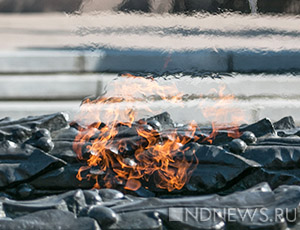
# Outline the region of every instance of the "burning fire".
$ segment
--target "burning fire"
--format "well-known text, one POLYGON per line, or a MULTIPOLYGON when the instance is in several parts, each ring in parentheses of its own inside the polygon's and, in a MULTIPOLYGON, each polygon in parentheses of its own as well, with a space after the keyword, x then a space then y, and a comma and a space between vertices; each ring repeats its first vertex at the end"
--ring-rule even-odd
MULTIPOLYGON (((86 165, 80 168, 77 175, 78 180, 94 178, 96 182, 95 188, 106 187, 115 187, 120 185, 129 190, 138 190, 142 185, 147 188, 149 180, 158 188, 170 191, 182 189, 189 179, 198 162, 197 157, 187 144, 192 141, 196 141, 200 139, 196 134, 198 128, 195 122, 191 122, 184 131, 179 134, 177 128, 163 132, 156 127, 151 126, 146 119, 138 119, 138 112, 133 106, 133 102, 141 101, 145 103, 149 101, 163 100, 169 103, 183 104, 184 94, 179 92, 175 84, 167 85, 161 85, 156 79, 125 75, 122 81, 113 81, 109 91, 99 99, 84 101, 77 119, 77 123, 82 124, 79 128, 79 133, 76 137, 73 146, 80 160, 86 161, 86 165)), ((232 95, 224 95, 224 88, 222 88, 214 106, 202 110, 204 115, 221 121, 228 112, 222 106, 234 99, 232 95)), ((206 143, 211 143, 218 132, 223 126, 213 122, 213 132, 202 141, 206 143)), ((241 120, 239 117, 234 117, 235 121, 230 126, 237 127, 241 120)), ((238 129, 234 128, 230 135, 236 138, 239 134, 238 129)), ((153 114, 151 109, 147 108, 148 113, 153 114)), ((238 114, 230 111, 230 114, 238 114)))

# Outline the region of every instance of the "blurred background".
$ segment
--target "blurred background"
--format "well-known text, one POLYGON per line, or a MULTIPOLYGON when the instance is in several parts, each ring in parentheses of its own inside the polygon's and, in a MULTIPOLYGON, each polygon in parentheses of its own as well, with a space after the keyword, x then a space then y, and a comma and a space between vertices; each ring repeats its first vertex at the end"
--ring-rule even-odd
POLYGON ((230 106, 234 112, 236 107, 245 112, 247 123, 266 117, 276 120, 288 115, 293 115, 296 121, 300 125, 300 38, 300 0, 106 0, 0 0, 0 117, 10 116, 14 118, 63 111, 68 112, 72 119, 79 109, 82 99, 86 97, 96 98, 112 87, 111 83, 118 80, 122 83, 120 75, 128 73, 139 76, 163 76, 168 78, 164 84, 174 83, 189 99, 182 105, 168 105, 156 102, 151 104, 151 108, 169 111, 176 121, 181 122, 195 120, 199 123, 211 122, 199 112, 199 98, 206 98, 205 105, 212 105, 215 92, 210 91, 225 86, 225 93, 232 94, 237 98, 230 106))
POLYGON ((85 11, 114 10, 128 11, 157 12, 161 13, 166 12, 172 13, 200 11, 215 12, 221 12, 226 10, 233 11, 238 11, 243 13, 247 13, 251 12, 251 7, 257 5, 257 11, 261 13, 270 13, 299 14, 300 10, 300 4, 299 0, 252 0, 249 4, 248 0, 0 0, 0 12, 53 12, 57 11, 64 12, 85 11))

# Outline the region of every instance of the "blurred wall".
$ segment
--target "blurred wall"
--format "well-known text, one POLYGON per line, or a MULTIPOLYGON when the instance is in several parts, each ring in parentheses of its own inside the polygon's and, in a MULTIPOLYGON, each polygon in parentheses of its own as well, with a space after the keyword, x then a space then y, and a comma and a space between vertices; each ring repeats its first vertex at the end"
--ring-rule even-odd
MULTIPOLYGON (((251 13, 248 0, 0 0, 0 12, 43 12, 60 11, 71 12, 79 10, 84 12, 104 10, 138 11, 162 13, 165 12, 185 12, 198 11, 219 12, 224 10, 239 11, 245 13, 251 13)), ((300 0, 257 0, 258 12, 265 13, 283 13, 300 14, 300 0)))
POLYGON ((82 0, 0 0, 0 12, 51 12, 56 11, 69 12, 73 12, 79 9, 81 4, 82 4, 82 0))

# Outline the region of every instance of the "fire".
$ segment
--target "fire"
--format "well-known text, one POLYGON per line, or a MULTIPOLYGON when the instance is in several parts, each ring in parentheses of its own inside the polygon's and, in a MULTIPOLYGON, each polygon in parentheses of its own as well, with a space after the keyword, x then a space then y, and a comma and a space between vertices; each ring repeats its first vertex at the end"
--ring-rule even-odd
MULTIPOLYGON (((185 131, 185 135, 179 134, 176 128, 163 133, 149 125, 146 119, 137 119, 138 114, 132 102, 141 101, 145 102, 150 101, 162 100, 172 103, 182 104, 184 94, 179 92, 175 84, 162 85, 156 80, 152 78, 137 77, 130 75, 125 75, 121 81, 113 81, 109 91, 103 96, 98 99, 84 101, 77 119, 78 123, 83 124, 79 128, 80 133, 76 136, 73 147, 80 159, 87 164, 79 169, 77 176, 78 180, 94 178, 96 182, 95 188, 106 187, 110 188, 121 185, 128 190, 137 190, 143 185, 148 186, 147 182, 152 181, 157 188, 170 191, 182 189, 189 179, 198 162, 197 157, 187 144, 193 140, 199 139, 195 134, 198 128, 196 122, 190 122, 185 131)), ((225 114, 221 106, 234 98, 223 94, 224 89, 220 89, 219 98, 215 106, 203 109, 203 115, 208 116, 214 116, 218 118, 225 114)), ((211 142, 222 127, 213 122, 213 131, 206 140, 211 142)), ((234 136, 240 135, 236 130, 230 134, 234 136)), ((153 113, 152 109, 146 108, 149 113, 153 113)), ((236 118, 238 123, 240 118, 236 118)))
MULTIPOLYGON (((225 87, 224 85, 220 87, 219 92, 216 91, 216 89, 211 89, 211 93, 218 94, 218 96, 212 99, 216 102, 211 106, 203 108, 202 109, 203 116, 212 120, 211 126, 212 124, 212 131, 206 140, 212 143, 213 140, 216 136, 220 130, 228 130, 228 136, 233 138, 237 138, 241 136, 241 134, 239 131, 239 125, 245 121, 243 111, 239 109, 230 108, 230 105, 235 101, 234 95, 230 94, 224 94, 225 87)), ((198 106, 201 107, 202 103, 198 106)))

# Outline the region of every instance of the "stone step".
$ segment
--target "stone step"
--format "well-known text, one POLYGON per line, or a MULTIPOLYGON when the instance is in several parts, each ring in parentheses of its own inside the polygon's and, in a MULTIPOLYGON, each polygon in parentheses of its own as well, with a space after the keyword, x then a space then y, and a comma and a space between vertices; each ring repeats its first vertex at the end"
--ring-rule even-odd
POLYGON ((0 51, 0 73, 20 73, 24 74, 29 73, 63 73, 70 72, 74 73, 99 72, 148 72, 157 74, 186 72, 186 73, 209 72, 238 72, 245 73, 262 72, 271 73, 300 71, 300 54, 299 50, 265 50, 259 51, 246 48, 241 49, 217 50, 207 48, 203 49, 196 49, 192 51, 173 51, 167 52, 159 50, 141 49, 130 49, 126 50, 110 49, 101 49, 93 52, 87 51, 68 51, 64 50, 56 51, 48 51, 44 50, 34 51, 0 51))
MULTIPOLYGON (((115 74, 56 74, 46 75, 39 74, 35 75, 0 75, 0 100, 81 100, 85 97, 93 95, 98 96, 102 94, 105 87, 111 87, 110 84, 115 78, 117 82, 125 78, 119 77, 115 74)), ((170 82, 175 84, 179 92, 189 95, 206 96, 211 96, 215 94, 215 90, 219 91, 223 86, 226 94, 232 94, 237 98, 245 100, 253 98, 289 98, 291 99, 300 98, 300 75, 284 74, 286 75, 267 75, 263 74, 259 75, 234 74, 231 76, 224 76, 219 79, 217 78, 213 79, 209 77, 203 78, 198 77, 192 78, 189 76, 183 76, 178 79, 173 79, 169 81, 158 80, 164 84, 170 82)), ((138 82, 138 79, 131 79, 135 82, 138 82)))

